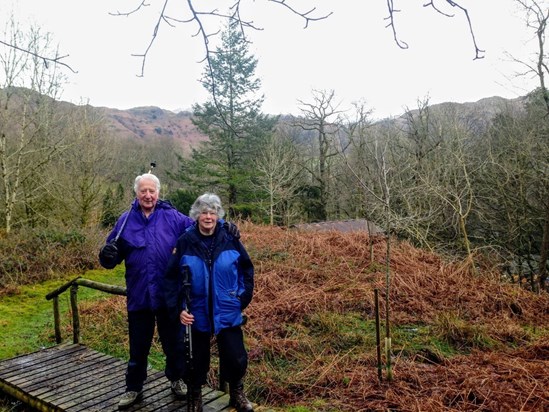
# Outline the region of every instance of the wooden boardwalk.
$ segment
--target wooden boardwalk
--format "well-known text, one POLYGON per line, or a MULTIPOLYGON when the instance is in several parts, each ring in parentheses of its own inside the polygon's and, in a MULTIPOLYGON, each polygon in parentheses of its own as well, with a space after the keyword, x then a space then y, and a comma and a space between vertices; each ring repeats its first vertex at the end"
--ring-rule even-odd
MULTIPOLYGON (((90 349, 80 344, 62 344, 42 350, 0 361, 0 390, 40 411, 59 411, 82 412, 95 411, 100 412, 116 411, 119 398, 125 390, 125 377, 126 363, 120 360, 90 349)), ((162 372, 151 370, 144 387, 142 400, 125 411, 138 411, 147 412, 158 411, 186 411, 185 401, 176 399, 171 391, 169 383, 162 372)), ((203 392, 204 410, 208 412, 235 410, 228 407, 229 396, 223 392, 205 388, 203 392)))

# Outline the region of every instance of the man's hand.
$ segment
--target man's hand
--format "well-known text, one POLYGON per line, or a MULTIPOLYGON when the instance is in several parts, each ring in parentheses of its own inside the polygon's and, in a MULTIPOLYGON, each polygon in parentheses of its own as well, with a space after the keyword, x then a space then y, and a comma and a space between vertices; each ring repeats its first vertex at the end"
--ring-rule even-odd
POLYGON ((236 239, 240 239, 240 232, 237 226, 233 223, 232 223, 225 221, 224 223, 224 227, 227 232, 236 239))
POLYGON ((102 266, 108 269, 114 268, 118 263, 118 259, 119 255, 118 248, 115 242, 111 242, 104 245, 101 249, 99 255, 99 259, 102 266))

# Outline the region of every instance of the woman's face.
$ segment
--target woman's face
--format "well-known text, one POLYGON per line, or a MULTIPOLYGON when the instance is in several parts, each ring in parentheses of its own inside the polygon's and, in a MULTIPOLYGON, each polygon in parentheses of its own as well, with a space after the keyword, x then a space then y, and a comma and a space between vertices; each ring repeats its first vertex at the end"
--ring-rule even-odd
POLYGON ((215 229, 218 217, 216 212, 210 209, 206 210, 203 210, 198 217, 198 227, 200 232, 204 235, 212 235, 215 229))

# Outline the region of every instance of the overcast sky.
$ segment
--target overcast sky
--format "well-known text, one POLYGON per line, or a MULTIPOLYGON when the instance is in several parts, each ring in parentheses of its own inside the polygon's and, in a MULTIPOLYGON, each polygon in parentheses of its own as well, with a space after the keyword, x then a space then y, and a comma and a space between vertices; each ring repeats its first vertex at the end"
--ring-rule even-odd
MULTIPOLYGON (((395 8, 402 10, 396 16, 398 37, 410 46, 405 51, 396 45, 385 19, 388 15, 386 0, 287 0, 288 4, 304 11, 316 6, 315 15, 333 13, 328 19, 311 23, 305 30, 303 21, 281 6, 266 0, 241 0, 241 14, 263 30, 249 33, 252 43, 250 50, 258 60, 257 76, 261 78, 265 100, 263 111, 270 114, 299 114, 299 101, 311 102, 312 90, 333 90, 343 109, 362 99, 373 111, 376 118, 400 115, 407 108, 417 108, 417 101, 428 97, 431 104, 446 102, 473 102, 490 96, 520 97, 537 86, 535 79, 517 78, 515 74, 524 68, 510 63, 506 52, 525 61, 533 50, 532 33, 527 30, 523 15, 517 11, 515 0, 457 0, 469 10, 478 46, 485 50, 484 59, 474 61, 475 51, 465 17, 458 9, 449 7, 441 0, 435 2, 442 10, 455 15, 450 18, 438 14, 431 8, 422 7, 424 0, 394 0, 395 8)), ((144 77, 140 77, 142 60, 131 54, 143 54, 151 39, 159 9, 164 1, 148 0, 149 8, 127 17, 113 16, 108 13, 129 11, 138 6, 142 0, 0 0, 1 40, 4 36, 4 23, 11 11, 21 25, 36 24, 44 31, 52 34, 62 53, 70 55, 64 61, 79 73, 73 74, 67 71, 69 82, 64 88, 62 100, 121 109, 143 106, 157 106, 168 110, 189 109, 193 103, 203 103, 208 96, 198 81, 204 69, 204 49, 201 40, 194 36, 196 24, 180 24, 176 27, 162 26, 146 61, 144 77)), ((188 15, 187 1, 170 0, 172 7, 169 14, 181 19, 188 15)), ((194 0, 195 7, 205 10, 203 4, 232 4, 232 1, 194 0)))

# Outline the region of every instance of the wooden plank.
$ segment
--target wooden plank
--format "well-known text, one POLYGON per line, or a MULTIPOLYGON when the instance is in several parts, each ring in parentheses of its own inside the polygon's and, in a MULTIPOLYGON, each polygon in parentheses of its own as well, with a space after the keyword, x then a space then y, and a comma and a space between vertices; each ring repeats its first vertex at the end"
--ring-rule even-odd
MULTIPOLYGON (((115 386, 120 381, 124 381, 124 373, 119 362, 113 358, 112 362, 99 369, 95 369, 89 373, 86 373, 85 376, 78 379, 74 379, 73 382, 67 383, 64 387, 64 392, 56 395, 58 396, 43 397, 61 406, 67 406, 71 402, 78 404, 93 398, 97 395, 97 391, 106 387, 115 386), (74 399, 73 393, 78 391, 78 399, 74 399)), ((125 368, 125 363, 122 367, 125 368)))
POLYGON ((23 388, 31 390, 30 388, 34 383, 43 381, 48 379, 59 380, 65 378, 67 374, 73 374, 79 371, 92 361, 101 359, 106 360, 110 359, 107 355, 103 355, 98 353, 87 352, 79 355, 78 359, 70 356, 51 363, 42 363, 39 368, 27 369, 19 374, 7 377, 14 384, 23 388))
POLYGON ((181 408, 186 404, 184 400, 177 399, 172 393, 167 380, 165 380, 164 384, 158 386, 156 391, 150 391, 145 387, 141 401, 132 406, 128 411, 135 412, 137 411, 142 412, 150 412, 158 410, 163 405, 175 403, 181 408))
MULTIPOLYGON (((71 356, 70 352, 65 355, 59 354, 55 354, 51 357, 45 357, 38 359, 36 359, 30 363, 26 363, 23 367, 14 368, 13 370, 7 370, 3 372, 0 372, 6 379, 14 380, 20 377, 24 377, 43 372, 55 367, 58 365, 67 365, 67 357, 71 356)), ((87 353, 83 350, 78 350, 72 353, 82 354, 87 353)))
POLYGON ((35 352, 0 361, 0 374, 7 377, 18 372, 19 371, 27 369, 32 365, 33 368, 45 362, 53 362, 56 358, 61 358, 72 352, 81 352, 85 351, 85 347, 80 345, 72 345, 60 345, 57 347, 46 348, 35 352))
MULTIPOLYGON (((125 371, 125 365, 119 378, 113 384, 99 387, 96 393, 96 396, 90 398, 84 402, 65 406, 64 409, 67 411, 76 412, 83 411, 106 410, 117 409, 117 405, 120 397, 125 391, 125 379, 124 375, 125 371)), ((163 372, 156 372, 149 376, 145 383, 145 390, 154 392, 158 386, 164 385, 168 385, 166 378, 164 382, 160 379, 164 377, 163 372)))
POLYGON ((50 373, 41 373, 40 376, 35 377, 31 377, 27 380, 15 382, 10 382, 23 390, 35 396, 43 397, 52 392, 56 392, 63 390, 63 386, 75 379, 79 379, 82 373, 81 370, 76 370, 72 371, 68 370, 64 373, 59 373, 53 368, 50 373))
POLYGON ((75 397, 73 392, 69 391, 59 398, 51 400, 65 410, 78 407, 85 408, 89 405, 91 406, 98 402, 98 397, 107 392, 115 391, 123 392, 124 386, 121 382, 124 382, 124 376, 120 374, 115 374, 115 376, 111 376, 105 379, 98 380, 97 383, 90 382, 86 382, 84 387, 78 390, 78 397, 75 397))
POLYGON ((87 371, 91 371, 94 368, 103 368, 113 362, 112 358, 107 357, 105 355, 98 357, 88 358, 88 362, 84 364, 70 364, 57 367, 28 378, 19 384, 20 387, 29 391, 36 391, 39 386, 44 386, 43 381, 49 381, 52 386, 64 385, 66 382, 71 383, 74 379, 85 375, 87 371), (34 384, 29 384, 32 380, 34 384))
POLYGON ((123 380, 124 376, 120 369, 120 364, 112 359, 111 362, 101 366, 94 365, 94 369, 89 373, 73 375, 61 382, 56 382, 62 387, 62 391, 54 391, 46 392, 43 390, 30 391, 30 393, 43 399, 60 404, 61 400, 68 397, 72 397, 72 393, 78 392, 80 403, 91 389, 97 390, 98 384, 105 381, 110 382, 111 379, 123 380))
MULTIPOLYGON (((100 353, 79 344, 64 344, 31 353, 0 361, 0 389, 40 411, 47 412, 118 412, 118 402, 125 389, 126 362, 100 353)), ((171 390, 169 382, 163 372, 151 370, 145 384, 141 400, 127 409, 127 412, 172 412, 185 410, 186 399, 177 399, 171 390)), ((204 412, 215 412, 223 410, 227 412, 235 410, 228 407, 229 396, 220 391, 203 388, 204 412)))

